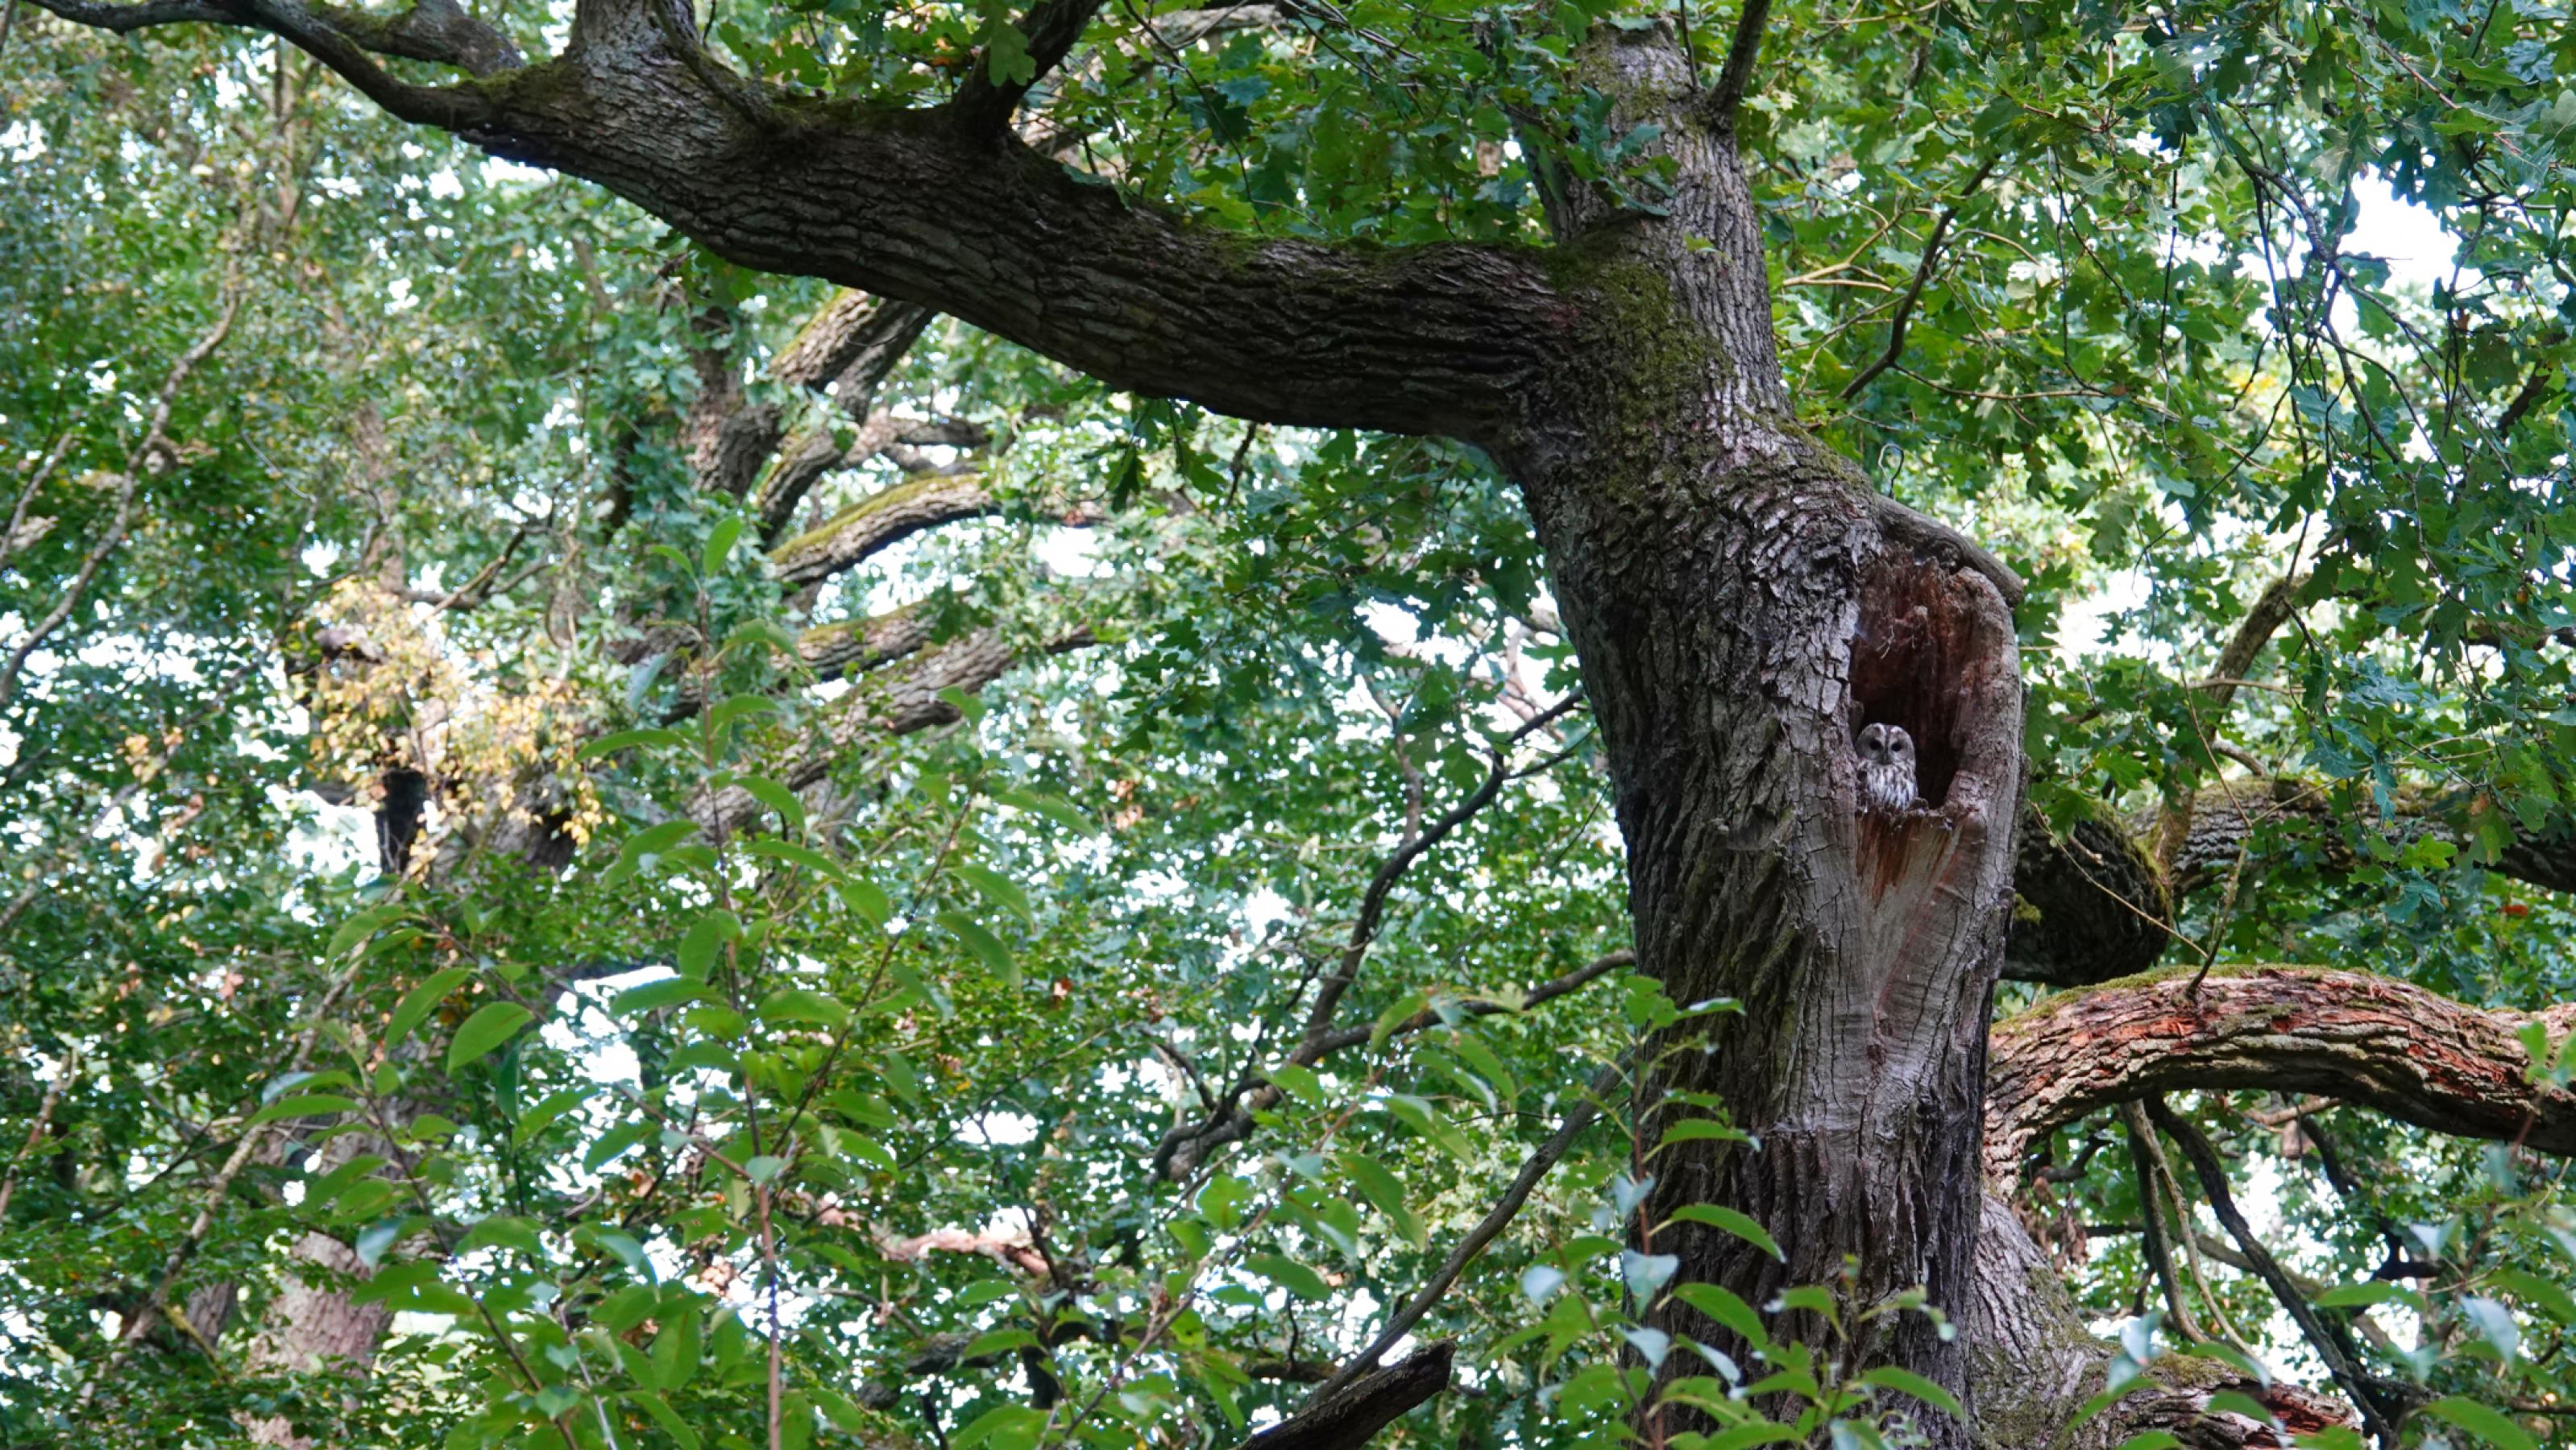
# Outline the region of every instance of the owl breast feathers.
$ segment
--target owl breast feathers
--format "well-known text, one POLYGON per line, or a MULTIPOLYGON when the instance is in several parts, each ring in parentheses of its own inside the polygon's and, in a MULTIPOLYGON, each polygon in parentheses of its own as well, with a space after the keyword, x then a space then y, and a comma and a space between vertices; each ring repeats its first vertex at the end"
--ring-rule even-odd
POLYGON ((1909 733, 1900 726, 1872 722, 1858 732, 1855 746, 1860 766, 1861 803, 1864 811, 1892 814, 1914 808, 1918 802, 1916 749, 1909 733))

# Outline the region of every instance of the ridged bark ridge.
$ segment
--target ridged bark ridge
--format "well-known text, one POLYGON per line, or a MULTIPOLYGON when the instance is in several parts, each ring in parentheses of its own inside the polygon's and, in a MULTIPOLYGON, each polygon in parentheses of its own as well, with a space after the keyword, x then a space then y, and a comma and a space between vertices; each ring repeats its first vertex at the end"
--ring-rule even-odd
MULTIPOLYGON (((1549 410, 1502 450, 1524 484, 1612 767, 1640 961, 1678 1003, 1733 998, 1741 1014, 1693 1019, 1675 1032, 1646 1088, 1647 1141, 1697 1111, 1671 1094, 1713 1093, 1759 1148, 1693 1141, 1658 1155, 1648 1223, 1694 1202, 1751 1213, 1788 1251, 1779 1264, 1736 1237, 1687 1224, 1655 1231, 1650 1249, 1680 1255, 1682 1278, 1720 1283, 1758 1306, 1789 1285, 1839 1283, 1849 1259, 1859 1306, 1920 1286, 1951 1314, 1965 1309, 1976 1226, 1985 1025, 2009 901, 2021 766, 2015 637, 2004 595, 1973 554, 1917 530, 1899 537, 1851 464, 1814 441, 1789 413, 1776 362, 1757 222, 1731 134, 1703 111, 1672 37, 1652 29, 1598 41, 1586 77, 1620 98, 1617 125, 1656 124, 1679 170, 1663 216, 1623 210, 1598 194, 1572 207, 1555 283, 1580 309, 1576 357, 1553 376, 1549 410), (1896 817, 1859 813, 1853 733, 1870 721, 1903 725, 1918 743, 1923 808, 1896 817)), ((1910 1315, 1861 1351, 1969 1394, 1965 1346, 1910 1315)), ((1966 1445, 1968 1428, 1930 1415, 1933 1444, 1966 1445)), ((1676 1314, 1670 1327, 1722 1343, 1718 1330, 1676 1314)))

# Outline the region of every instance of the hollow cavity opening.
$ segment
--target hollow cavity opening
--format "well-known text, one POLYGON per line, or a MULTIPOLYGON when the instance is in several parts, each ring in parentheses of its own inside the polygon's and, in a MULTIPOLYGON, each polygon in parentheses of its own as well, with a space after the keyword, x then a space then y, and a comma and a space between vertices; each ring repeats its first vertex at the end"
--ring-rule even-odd
POLYGON ((1941 808, 1959 769, 1970 722, 1963 718, 1967 694, 1961 685, 1972 658, 1977 621, 1944 568, 1932 561, 1882 556, 1863 581, 1858 625, 1852 642, 1848 728, 1855 734, 1866 725, 1883 722, 1903 728, 1914 741, 1917 759, 1917 791, 1925 808, 1941 808))

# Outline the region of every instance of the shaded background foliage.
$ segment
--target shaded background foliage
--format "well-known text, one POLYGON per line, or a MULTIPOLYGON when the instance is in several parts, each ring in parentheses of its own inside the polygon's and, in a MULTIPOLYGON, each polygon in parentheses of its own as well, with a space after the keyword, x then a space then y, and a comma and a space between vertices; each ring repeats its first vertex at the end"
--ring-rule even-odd
MULTIPOLYGON (((795 520, 971 466, 994 503, 807 592, 782 586, 694 473, 690 420, 716 395, 849 429, 769 370, 827 291, 729 268, 593 192, 382 121, 272 42, 196 33, 135 45, 24 17, 8 51, 0 449, 29 501, 0 574, 11 647, 110 546, 1 709, 10 892, 0 1116, 30 1131, 9 1172, 0 1423, 13 1443, 81 1435, 74 1396, 132 1444, 228 1443, 278 1415, 321 1444, 454 1444, 604 1433, 758 1443, 765 1425, 752 1190, 776 1186, 800 1433, 876 1435, 865 1400, 921 1431, 1025 1443, 1055 1383, 1095 1419, 1221 1438, 1297 1397, 1433 1265, 1654 1006, 1617 974, 1524 1015, 1460 1010, 1575 971, 1623 943, 1618 847, 1580 715, 1513 764, 1537 769, 1402 876, 1348 1015, 1390 1029, 1429 1007, 1453 1019, 1338 1054, 1204 1175, 1156 1176, 1157 1141, 1282 1050, 1395 844, 1477 788, 1499 729, 1576 687, 1520 505, 1486 460, 1455 444, 1259 429, 1120 394, 939 320, 880 395, 970 441, 836 469, 795 520), (860 738, 800 796, 716 833, 819 848, 841 865, 618 846, 788 759, 842 698, 763 640, 917 603, 943 643, 991 630, 1017 663, 947 700, 936 728, 860 738), (455 1251, 458 1283, 523 1320, 533 1365, 420 1279, 363 1395, 247 1348, 306 1228, 348 1239, 373 1268, 455 1251), (420 1198, 344 1176, 319 1121, 227 1181, 215 1169, 261 1107, 286 1098, 292 1043, 434 1127, 388 1135, 420 1198), (409 879, 383 877, 365 813, 436 732, 438 791, 409 879), (229 1335, 154 1331, 149 1372, 99 1373, 148 1294, 239 1291, 229 1335), (547 1024, 443 1068, 489 1004, 523 999, 547 1024), (814 1126, 793 1153, 749 1154, 762 1101, 814 1126), (620 999, 672 962, 723 1000, 620 999), (422 981, 463 968, 404 1044, 386 1028, 422 981), (166 378, 229 309, 232 325, 148 424, 166 378), (161 1265, 205 1205, 214 1228, 175 1284, 161 1265), (668 1138, 615 1083, 707 1131, 668 1138), (668 728, 625 752, 572 758, 612 730, 668 728), (1162 1324, 1132 1361, 1101 1324, 1162 1324), (368 606, 371 658, 333 641, 368 606)), ((1803 417, 1892 494, 1964 525, 2022 567, 2033 797, 2056 832, 2292 779, 2322 811, 2260 827, 2173 919, 2167 963, 2313 961, 2387 972, 2474 1004, 2533 1009, 2569 996, 2568 906, 2503 855, 2566 844, 2571 750, 2566 263, 2569 34, 2562 6, 1790 7, 1747 135, 1803 417), (2429 283, 2375 254, 2386 197, 2430 208, 2460 245, 2429 283), (2204 683, 2270 585, 2294 598, 2216 707, 2204 683)), ((1042 100, 1069 153, 1143 193, 1256 234, 1366 240, 1536 239, 1551 190, 1596 181, 1652 208, 1662 181, 1569 59, 1607 5, 1270 6, 1177 44, 1121 6, 1042 100)), ((2569 1314, 2496 1271, 2568 1278, 2557 1164, 2336 1109, 2302 1130, 2270 1100, 2197 1097, 2319 1287, 2416 1255, 2448 1266, 2423 1336, 2377 1352, 2384 1372, 2556 1418, 2569 1314)), ((1476 1359, 1466 1390, 1401 1431, 1424 1443, 1553 1444, 1602 1431, 1619 1351, 1564 1306, 1617 1303, 1625 1145, 1600 1132, 1435 1317, 1476 1359)), ((934 99, 1012 41, 997 9, 835 4, 715 11, 709 34, 750 71, 831 94, 934 99)), ((2108 1115, 2063 1130, 2034 1202, 2088 1311, 2106 1323, 2150 1308, 2136 1167, 2108 1115)), ((2313 1375, 2259 1283, 2213 1263, 2203 1312, 2313 1375)), ((1720 16, 1621 8, 1620 22, 1675 24, 1713 71, 1720 16)), ((525 42, 559 17, 503 6, 525 42)))

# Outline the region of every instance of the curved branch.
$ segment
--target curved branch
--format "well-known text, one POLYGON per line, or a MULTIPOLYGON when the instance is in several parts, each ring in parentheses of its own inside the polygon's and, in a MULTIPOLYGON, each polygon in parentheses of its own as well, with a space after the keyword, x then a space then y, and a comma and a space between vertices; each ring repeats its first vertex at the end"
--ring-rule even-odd
MULTIPOLYGON (((921 652, 931 644, 930 609, 918 602, 858 620, 831 623, 807 628, 796 637, 801 664, 819 681, 858 675, 921 652)), ((684 678, 667 721, 693 716, 704 704, 704 682, 693 675, 684 678)))
POLYGON ((2047 1132, 2120 1102, 2168 1091, 2250 1089, 2325 1095, 2440 1133, 2503 1141, 2558 1155, 2576 1155, 2576 1091, 2536 1087, 2524 1079, 2528 1056, 2517 1034, 2526 1023, 2541 1021, 2554 1043, 2576 1028, 2576 1003, 2534 1014, 2476 1009, 2408 984, 2368 973, 2273 967, 2210 975, 2193 994, 2186 976, 2119 984, 2059 996, 1993 1028, 1984 1151, 1989 1188, 2009 1193, 2031 1144, 2047 1132))
POLYGON ((1630 1063, 1622 1059, 1605 1065, 1581 1092, 1564 1117, 1557 1131, 1528 1157, 1501 1198, 1459 1242, 1437 1272, 1389 1319, 1377 1337, 1310 1396, 1309 1409, 1299 1411, 1301 1420, 1314 1410, 1329 1408, 1340 1393, 1354 1388, 1442 1297, 1468 1265, 1513 1220, 1538 1185, 1566 1153, 1625 1078, 1630 1063))
MULTIPOLYGON (((960 711, 940 695, 947 689, 975 693, 1034 654, 1012 646, 993 630, 981 630, 919 656, 907 670, 869 678, 833 706, 776 776, 792 789, 801 790, 823 781, 861 739, 906 735, 962 719, 960 711)), ((768 808, 736 785, 714 794, 690 813, 694 819, 730 834, 768 808)), ((1043 653, 1060 653, 1087 647, 1094 642, 1087 631, 1078 631, 1048 644, 1043 653)))
POLYGON ((820 582, 915 534, 953 522, 994 513, 997 503, 976 475, 922 477, 888 487, 847 507, 819 527, 781 543, 769 555, 783 583, 791 590, 820 582))
POLYGON ((34 0, 42 8, 68 22, 119 33, 180 23, 210 23, 258 30, 275 35, 316 58, 396 119, 462 133, 490 122, 498 114, 478 88, 415 85, 395 79, 369 59, 370 53, 451 63, 479 75, 512 69, 517 53, 505 39, 463 16, 452 25, 435 15, 416 22, 412 14, 389 22, 327 5, 306 5, 294 0, 225 0, 221 3, 195 3, 191 0, 145 0, 136 4, 103 3, 99 0, 34 0))

